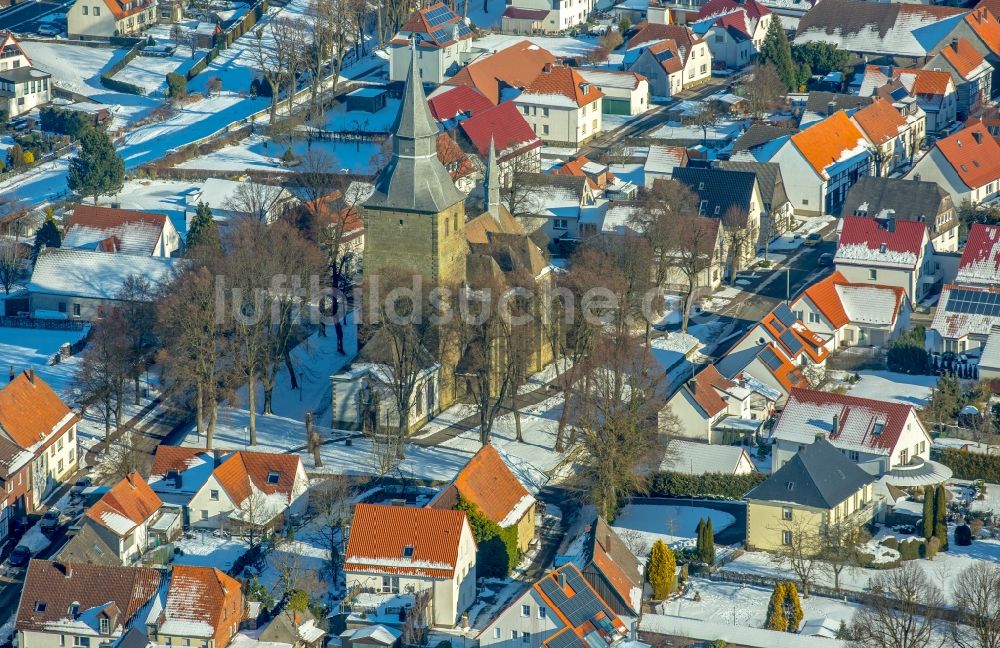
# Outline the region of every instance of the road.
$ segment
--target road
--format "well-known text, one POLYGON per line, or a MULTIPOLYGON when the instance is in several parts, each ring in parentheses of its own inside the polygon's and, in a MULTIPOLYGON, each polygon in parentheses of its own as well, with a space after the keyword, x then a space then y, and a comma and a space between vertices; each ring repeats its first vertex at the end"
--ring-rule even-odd
POLYGON ((0 12, 0 31, 31 32, 35 31, 40 25, 39 19, 51 13, 64 13, 74 0, 64 0, 60 2, 49 0, 34 0, 36 1, 23 2, 9 7, 0 12))

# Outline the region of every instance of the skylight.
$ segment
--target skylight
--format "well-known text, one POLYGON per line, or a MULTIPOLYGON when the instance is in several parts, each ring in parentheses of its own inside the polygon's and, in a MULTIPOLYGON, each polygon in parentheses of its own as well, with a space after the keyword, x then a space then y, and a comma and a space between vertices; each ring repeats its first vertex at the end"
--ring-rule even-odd
POLYGON ((268 484, 277 484, 280 479, 280 473, 275 471, 268 472, 267 481, 268 484))
POLYGON ((407 545, 403 547, 402 558, 412 558, 414 554, 414 547, 411 545, 407 545))

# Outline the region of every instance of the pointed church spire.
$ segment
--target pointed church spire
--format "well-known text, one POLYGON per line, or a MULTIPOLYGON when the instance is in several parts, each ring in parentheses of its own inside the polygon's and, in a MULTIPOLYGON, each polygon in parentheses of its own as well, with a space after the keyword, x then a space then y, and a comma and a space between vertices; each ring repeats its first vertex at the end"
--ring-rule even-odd
POLYGON ((432 137, 438 135, 438 127, 430 112, 417 65, 416 38, 411 41, 410 49, 411 59, 405 87, 402 106, 393 131, 398 138, 415 139, 426 137, 432 137))
POLYGON ((500 203, 500 176, 495 147, 495 143, 492 133, 491 135, 487 166, 484 182, 484 193, 485 203, 484 207, 487 212, 497 216, 500 203))

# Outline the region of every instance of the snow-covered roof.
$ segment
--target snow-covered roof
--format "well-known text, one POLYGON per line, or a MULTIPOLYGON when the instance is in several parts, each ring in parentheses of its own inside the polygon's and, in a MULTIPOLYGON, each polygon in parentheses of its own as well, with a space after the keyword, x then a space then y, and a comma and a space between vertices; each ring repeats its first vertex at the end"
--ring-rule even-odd
POLYGON ((996 331, 991 331, 986 341, 982 348, 979 364, 980 368, 1000 369, 1000 330, 996 331))
POLYGON ((684 147, 654 145, 650 145, 644 167, 644 172, 662 173, 664 174, 671 173, 675 168, 684 164, 687 156, 684 147))
POLYGON ((385 626, 380 624, 376 624, 361 628, 346 631, 341 636, 346 636, 352 641, 356 641, 360 639, 370 638, 380 643, 389 645, 394 643, 401 635, 400 631, 385 626))
POLYGON ((666 456, 661 469, 674 471, 692 475, 699 475, 707 473, 717 473, 736 474, 745 455, 749 459, 746 451, 741 447, 702 443, 680 439, 673 439, 668 443, 666 456))
POLYGON ((38 256, 28 287, 29 293, 35 293, 70 296, 102 300, 113 300, 128 278, 135 275, 141 276, 154 285, 168 282, 175 271, 181 267, 182 261, 170 258, 121 255, 59 248, 45 248, 38 256))
POLYGON ((1000 288, 991 286, 981 286, 946 284, 942 290, 935 313, 931 328, 944 338, 959 339, 972 335, 985 337, 990 334, 994 326, 1000 325, 1000 313, 995 306, 1000 298, 1000 288))
POLYGON ((956 280, 957 283, 994 284, 1000 283, 1000 226, 976 223, 970 229, 968 238, 963 251, 956 280))
POLYGON ((895 322, 898 311, 899 303, 892 288, 881 286, 857 284, 836 284, 835 288, 849 320, 853 323, 875 326, 890 326, 895 322))
POLYGON ((806 636, 800 634, 774 631, 758 628, 698 620, 689 618, 646 613, 642 616, 639 623, 639 632, 679 636, 706 641, 722 640, 750 648, 847 648, 847 642, 835 639, 806 636))

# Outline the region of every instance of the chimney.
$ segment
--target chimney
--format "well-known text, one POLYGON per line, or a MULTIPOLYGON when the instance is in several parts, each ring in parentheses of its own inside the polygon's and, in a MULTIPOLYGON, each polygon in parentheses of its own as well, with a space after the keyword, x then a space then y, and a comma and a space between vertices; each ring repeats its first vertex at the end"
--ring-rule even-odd
POLYGON ((567 585, 567 580, 564 572, 558 572, 557 578, 560 589, 565 589, 567 585))
POLYGON ((32 384, 34 384, 35 380, 35 373, 33 369, 26 369, 25 373, 27 377, 32 384))
POLYGON ((214 466, 217 467, 222 464, 222 451, 219 449, 213 449, 214 462, 214 466))
POLYGON ((550 63, 546 63, 543 67, 543 72, 546 73, 550 73, 552 70, 552 64, 550 63))
POLYGON ((297 626, 302 624, 302 617, 301 612, 297 611, 293 611, 293 616, 294 622, 297 626))
POLYGON ((830 100, 827 105, 827 115, 832 116, 836 111, 836 101, 830 100))
POLYGON ((840 422, 838 413, 833 415, 832 423, 831 434, 835 436, 835 435, 839 434, 840 428, 840 422))
POLYGON ((604 547, 606 550, 610 548, 611 544, 611 535, 609 532, 607 535, 606 533, 604 547))
POLYGON ((71 578, 73 570, 71 564, 66 562, 59 562, 55 563, 55 568, 63 573, 65 578, 71 578))
POLYGON ((972 135, 977 144, 981 144, 982 142, 982 134, 979 130, 974 130, 973 132, 972 130, 972 135))
POLYGON ((889 217, 886 222, 886 228, 889 233, 894 233, 896 228, 896 219, 893 217, 889 217))
POLYGON ((953 51, 957 52, 958 50, 958 38, 952 38, 951 43, 951 47, 953 51))

